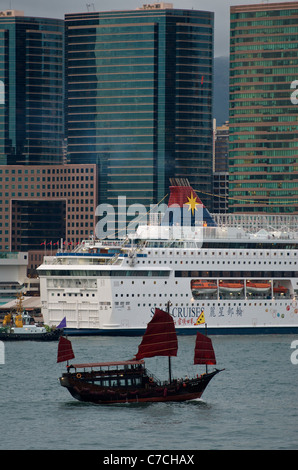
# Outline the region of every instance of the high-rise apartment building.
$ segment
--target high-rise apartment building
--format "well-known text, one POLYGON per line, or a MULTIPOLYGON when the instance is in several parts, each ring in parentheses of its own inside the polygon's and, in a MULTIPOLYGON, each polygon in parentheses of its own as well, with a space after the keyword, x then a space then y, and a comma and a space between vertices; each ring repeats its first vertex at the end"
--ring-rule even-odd
POLYGON ((41 165, 62 163, 62 146, 64 134, 63 101, 63 89, 64 21, 58 19, 25 17, 23 11, 8 10, 0 12, 0 82, 2 91, 0 103, 0 165, 28 164, 41 165))
POLYGON ((298 106, 291 102, 292 82, 298 79, 298 1, 280 3, 266 3, 236 6, 231 7, 230 67, 229 168, 229 207, 231 212, 262 212, 277 214, 298 214, 298 106))
POLYGON ((126 196, 127 204, 140 203, 146 206, 161 201, 168 192, 170 177, 185 177, 196 190, 201 191, 202 200, 208 205, 212 186, 212 83, 213 61, 213 12, 174 9, 171 4, 161 3, 145 6, 133 11, 118 11, 92 12, 66 15, 66 92, 68 155, 71 163, 94 163, 98 165, 100 202, 107 202, 116 206, 118 196, 126 196))

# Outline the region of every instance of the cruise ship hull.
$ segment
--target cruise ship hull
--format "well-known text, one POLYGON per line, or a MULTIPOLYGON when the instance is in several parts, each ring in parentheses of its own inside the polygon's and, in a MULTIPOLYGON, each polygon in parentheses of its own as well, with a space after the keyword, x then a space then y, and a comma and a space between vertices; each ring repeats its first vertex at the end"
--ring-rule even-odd
MULTIPOLYGON (((186 269, 177 271, 168 267, 175 259, 163 259, 162 255, 157 254, 155 259, 161 262, 161 269, 148 267, 149 260, 144 257, 138 258, 141 263, 131 267, 124 257, 119 266, 102 265, 96 266, 95 261, 85 266, 79 262, 87 262, 86 258, 61 256, 65 263, 71 261, 66 270, 63 263, 59 265, 44 265, 46 276, 40 271, 41 290, 44 294, 42 301, 44 321, 51 326, 57 326, 65 316, 67 320, 66 331, 68 335, 93 335, 134 336, 143 334, 147 324, 150 320, 155 307, 162 308, 170 301, 170 312, 173 317, 178 334, 195 334, 198 329, 205 328, 197 322, 199 317, 203 315, 209 334, 257 334, 294 333, 298 332, 298 303, 296 299, 298 288, 298 281, 292 270, 288 272, 270 271, 266 279, 272 287, 266 292, 251 292, 246 287, 247 279, 243 277, 243 268, 234 273, 221 271, 220 275, 232 276, 243 283, 244 287, 241 292, 221 292, 219 286, 216 292, 196 295, 192 290, 192 281, 202 274, 208 274, 202 271, 201 259, 195 271, 188 271, 189 263, 195 259, 187 250, 182 258, 186 269), (282 285, 287 289, 287 293, 274 293, 274 285, 282 285)), ((276 257, 284 260, 283 264, 289 264, 287 253, 280 250, 268 254, 267 264, 276 257)), ((218 249, 210 251, 203 259, 215 264, 220 257, 218 249)), ((231 252, 226 259, 239 260, 240 256, 231 252)), ((252 279, 252 274, 258 275, 257 281, 262 281, 261 273, 250 272, 252 279)), ((213 276, 213 282, 215 272, 209 272, 209 280, 213 276)), ((218 286, 221 278, 215 278, 218 286)), ((248 251, 248 258, 254 263, 248 251)), ((261 253, 255 257, 261 259, 261 253)))
MULTIPOLYGON (((164 227, 163 238, 154 238, 157 226, 150 225, 139 227, 136 233, 124 240, 85 240, 75 252, 57 253, 56 257, 47 257, 39 268, 42 311, 46 325, 55 326, 66 316, 67 322, 66 331, 68 335, 94 335, 133 336, 142 335, 156 308, 164 308, 169 304, 178 334, 194 334, 206 324, 210 335, 298 333, 298 219, 259 215, 247 216, 229 215, 223 221, 209 214, 204 214, 204 225, 198 228, 191 226, 185 237, 172 238, 172 228, 164 227)), ((168 206, 179 210, 183 200, 194 200, 194 191, 188 186, 173 186, 168 206)))
MULTIPOLYGON (((252 326, 230 327, 225 326, 221 327, 208 327, 208 335, 243 335, 292 334, 298 334, 298 326, 286 326, 280 327, 268 326, 250 327, 252 326)), ((121 337, 125 336, 134 337, 143 335, 145 330, 143 329, 101 329, 70 329, 65 329, 65 334, 69 336, 117 336, 121 337)), ((177 335, 195 335, 198 330, 193 328, 177 328, 177 335)))

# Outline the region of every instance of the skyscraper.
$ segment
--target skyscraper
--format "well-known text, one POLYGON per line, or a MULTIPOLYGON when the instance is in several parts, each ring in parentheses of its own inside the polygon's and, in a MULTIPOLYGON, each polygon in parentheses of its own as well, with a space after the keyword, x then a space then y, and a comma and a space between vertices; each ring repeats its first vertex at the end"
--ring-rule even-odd
POLYGON ((97 203, 97 165, 66 165, 63 151, 64 137, 64 21, 59 19, 26 17, 22 11, 7 10, 0 12, 0 190, 0 251, 28 251, 28 269, 32 275, 46 252, 58 250, 62 241, 62 247, 72 247, 91 235, 94 229, 94 216, 97 203))
POLYGON ((263 212, 275 214, 298 214, 298 106, 291 102, 292 82, 298 79, 298 1, 284 3, 245 5, 231 7, 230 68, 230 123, 229 132, 230 136, 229 153, 229 207, 231 212, 263 212))
POLYGON ((62 163, 62 146, 64 134, 63 103, 63 87, 64 21, 57 19, 25 17, 22 11, 8 10, 0 12, 0 82, 5 91, 0 103, 0 165, 23 164, 53 164, 62 163))
POLYGON ((98 165, 100 202, 108 202, 115 206, 119 195, 127 197, 127 205, 138 202, 146 206, 161 201, 168 192, 169 177, 187 177, 192 186, 199 191, 205 204, 209 204, 212 185, 212 83, 213 61, 213 13, 191 10, 176 10, 169 3, 146 5, 133 11, 92 12, 66 15, 66 92, 68 155, 71 163, 94 163, 98 165))
POLYGON ((43 254, 60 249, 62 240, 62 247, 73 248, 84 239, 89 238, 94 231, 94 216, 97 205, 97 186, 96 165, 69 165, 0 165, 0 251, 28 252, 29 266, 37 266, 37 258, 41 263, 43 254))

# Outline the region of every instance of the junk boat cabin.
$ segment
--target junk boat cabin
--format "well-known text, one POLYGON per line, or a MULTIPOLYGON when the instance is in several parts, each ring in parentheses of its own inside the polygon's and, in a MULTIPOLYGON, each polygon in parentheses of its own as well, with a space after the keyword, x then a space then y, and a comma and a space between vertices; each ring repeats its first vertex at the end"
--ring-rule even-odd
MULTIPOLYGON (((74 377, 77 379, 82 379, 84 383, 93 384, 103 387, 113 388, 117 387, 121 392, 121 388, 129 389, 131 387, 144 387, 148 383, 150 379, 147 375, 144 360, 133 360, 131 361, 105 362, 98 363, 74 364, 68 367, 67 369, 70 374, 64 374, 70 377, 74 377)), ((63 378, 61 378, 61 379, 63 383, 63 378)))

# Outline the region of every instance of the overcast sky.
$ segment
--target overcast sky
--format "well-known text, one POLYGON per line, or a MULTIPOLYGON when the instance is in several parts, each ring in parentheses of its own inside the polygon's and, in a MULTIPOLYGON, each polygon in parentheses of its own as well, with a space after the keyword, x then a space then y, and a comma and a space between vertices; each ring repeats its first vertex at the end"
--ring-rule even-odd
MULTIPOLYGON (((12 9, 23 10, 26 16, 30 16, 60 18, 64 19, 64 14, 78 12, 94 11, 126 10, 135 9, 145 4, 156 2, 152 0, 82 0, 0 0, 0 10, 12 9)), ((215 12, 215 57, 229 55, 229 7, 232 5, 268 3, 267 0, 260 1, 252 0, 166 0, 166 3, 172 3, 174 8, 185 9, 192 9, 211 11, 215 12)), ((270 3, 284 2, 287 0, 270 0, 270 3)))

